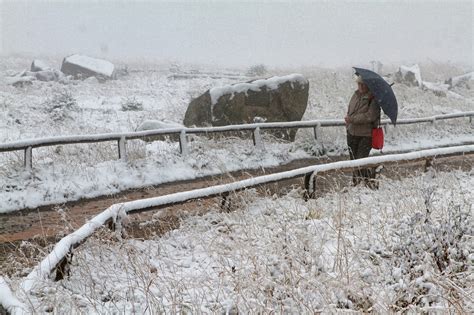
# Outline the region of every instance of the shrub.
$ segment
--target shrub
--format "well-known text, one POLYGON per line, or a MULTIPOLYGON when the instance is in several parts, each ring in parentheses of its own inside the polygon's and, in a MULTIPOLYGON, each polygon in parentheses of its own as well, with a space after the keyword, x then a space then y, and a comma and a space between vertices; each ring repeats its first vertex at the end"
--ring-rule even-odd
POLYGON ((262 76, 268 73, 266 66, 262 64, 258 64, 258 65, 251 66, 248 70, 247 73, 248 76, 262 76))
POLYGON ((44 104, 45 110, 50 114, 51 118, 55 121, 61 121, 66 119, 71 118, 71 111, 78 111, 79 107, 76 100, 69 91, 65 90, 54 92, 53 96, 47 99, 44 104))
MULTIPOLYGON (((411 217, 406 217, 398 226, 399 244, 392 249, 394 254, 391 258, 391 263, 396 272, 392 273, 394 288, 398 295, 392 308, 397 311, 404 311, 411 307, 428 307, 440 303, 441 297, 446 296, 445 288, 461 288, 466 286, 464 275, 468 272, 469 260, 468 256, 469 238, 472 233, 472 227, 470 223, 472 219, 469 207, 464 207, 460 205, 452 204, 447 212, 448 216, 434 219, 428 197, 425 201, 426 211, 417 213, 411 217)), ((458 300, 459 296, 457 290, 449 290, 450 300, 458 300)))
POLYGON ((124 99, 121 105, 121 110, 124 111, 142 111, 143 109, 143 104, 134 97, 128 97, 124 99))

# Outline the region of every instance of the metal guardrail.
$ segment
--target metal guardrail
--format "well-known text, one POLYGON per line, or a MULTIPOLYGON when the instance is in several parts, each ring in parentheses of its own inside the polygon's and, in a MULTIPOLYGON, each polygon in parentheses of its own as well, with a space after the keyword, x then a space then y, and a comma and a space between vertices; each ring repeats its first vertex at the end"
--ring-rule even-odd
MULTIPOLYGON (((227 197, 230 193, 270 183, 301 177, 315 177, 319 174, 338 170, 340 171, 383 164, 390 164, 402 162, 425 161, 429 164, 435 158, 474 154, 474 145, 451 147, 417 151, 408 153, 371 157, 355 160, 343 161, 306 167, 284 172, 261 176, 226 184, 177 193, 146 199, 114 204, 90 220, 79 229, 63 238, 56 244, 51 253, 46 256, 21 283, 19 290, 25 293, 29 292, 37 281, 49 277, 53 272, 57 273, 54 279, 59 280, 68 274, 67 270, 72 250, 78 247, 100 227, 112 222, 111 227, 120 226, 121 219, 129 213, 140 212, 162 208, 198 199, 219 196, 227 197)), ((20 302, 0 276, 0 288, 7 296, 0 296, 0 310, 4 310, 8 314, 16 311, 27 312, 26 304, 20 302)))
MULTIPOLYGON (((268 129, 313 128, 315 140, 317 137, 319 127, 328 127, 345 126, 344 120, 312 120, 309 121, 277 122, 233 125, 214 127, 180 128, 164 129, 124 133, 116 133, 85 135, 64 136, 26 140, 0 144, 0 152, 7 152, 24 150, 24 165, 27 170, 31 170, 33 158, 32 149, 42 147, 68 144, 95 143, 113 141, 117 141, 118 149, 118 158, 125 161, 127 160, 126 140, 141 139, 153 136, 166 135, 179 135, 180 152, 184 155, 188 153, 187 140, 186 135, 193 134, 203 134, 218 133, 234 131, 253 131, 253 142, 255 146, 260 147, 262 142, 260 131, 268 129)), ((440 120, 463 118, 469 118, 471 123, 474 116, 474 111, 420 118, 402 119, 397 121, 397 125, 415 124, 422 123, 433 123, 440 120)), ((382 120, 381 123, 384 126, 391 124, 390 120, 382 120)))
POLYGON ((303 177, 308 178, 314 178, 319 174, 335 171, 343 171, 394 163, 420 161, 426 161, 429 166, 432 160, 436 158, 474 154, 474 145, 466 145, 444 148, 416 151, 408 153, 371 157, 355 160, 349 160, 305 167, 293 170, 256 177, 225 184, 182 192, 146 199, 114 204, 90 220, 79 229, 63 238, 57 243, 52 251, 24 280, 22 284, 22 291, 28 292, 36 280, 49 277, 52 272, 56 272, 56 280, 62 279, 67 274, 66 269, 70 252, 81 244, 99 228, 107 224, 113 228, 121 225, 121 219, 128 214, 163 208, 197 199, 221 196, 225 198, 231 193, 258 186, 285 180, 303 177))

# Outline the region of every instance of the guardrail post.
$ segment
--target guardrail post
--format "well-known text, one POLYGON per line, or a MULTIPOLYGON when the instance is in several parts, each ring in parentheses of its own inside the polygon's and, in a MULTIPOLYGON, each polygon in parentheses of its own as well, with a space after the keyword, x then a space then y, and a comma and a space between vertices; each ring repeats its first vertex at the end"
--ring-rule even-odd
POLYGON ((318 126, 314 126, 313 128, 315 141, 316 140, 318 139, 318 128, 319 130, 318 126))
POLYGON ((125 137, 121 137, 118 141, 119 159, 125 162, 127 161, 126 143, 126 139, 125 137))
POLYGON ((433 168, 434 161, 433 158, 427 158, 426 160, 425 158, 425 163, 423 169, 424 172, 429 172, 427 171, 431 169, 432 168, 433 168))
POLYGON ((118 216, 114 219, 116 220, 110 219, 107 221, 105 223, 110 230, 114 232, 119 239, 123 237, 124 235, 124 231, 122 223, 122 218, 120 215, 116 215, 118 216))
POLYGON ((263 143, 261 137, 260 130, 259 126, 258 128, 257 126, 253 132, 253 143, 257 148, 258 149, 262 149, 263 147, 263 143))
POLYGON ((54 281, 59 281, 64 279, 70 276, 70 264, 72 260, 73 254, 71 249, 59 262, 54 269, 55 273, 55 277, 54 281))
POLYGON ((24 166, 27 171, 31 171, 32 167, 32 147, 30 146, 24 150, 24 166))
POLYGON ((225 211, 223 212, 230 212, 231 206, 230 193, 228 192, 226 192, 222 194, 221 209, 225 211))
POLYGON ((189 153, 187 144, 187 140, 185 130, 183 129, 182 131, 181 129, 179 141, 180 147, 180 152, 182 155, 186 155, 189 153))
POLYGON ((303 196, 305 201, 309 201, 307 200, 312 199, 315 197, 316 189, 316 175, 313 171, 313 173, 309 173, 305 175, 304 180, 304 185, 305 191, 303 196))

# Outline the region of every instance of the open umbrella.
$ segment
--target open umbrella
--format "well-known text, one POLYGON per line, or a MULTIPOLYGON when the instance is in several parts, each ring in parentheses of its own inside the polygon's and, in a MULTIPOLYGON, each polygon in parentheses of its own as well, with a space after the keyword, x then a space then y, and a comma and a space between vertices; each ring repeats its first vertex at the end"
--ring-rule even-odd
POLYGON ((398 104, 395 96, 390 84, 387 83, 381 76, 374 72, 366 69, 358 68, 354 67, 356 75, 359 75, 367 86, 379 105, 387 116, 389 117, 393 124, 395 124, 397 119, 398 109, 398 104))

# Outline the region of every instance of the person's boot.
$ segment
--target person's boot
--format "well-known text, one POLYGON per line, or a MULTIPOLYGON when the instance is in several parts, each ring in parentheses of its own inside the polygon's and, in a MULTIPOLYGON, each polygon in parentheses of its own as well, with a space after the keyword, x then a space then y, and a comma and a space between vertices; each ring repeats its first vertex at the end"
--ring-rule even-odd
POLYGON ((366 179, 365 183, 367 187, 374 190, 378 190, 379 188, 379 183, 377 179, 376 178, 381 172, 384 167, 382 166, 384 165, 379 165, 378 167, 370 169, 369 172, 369 177, 367 178, 366 179))

